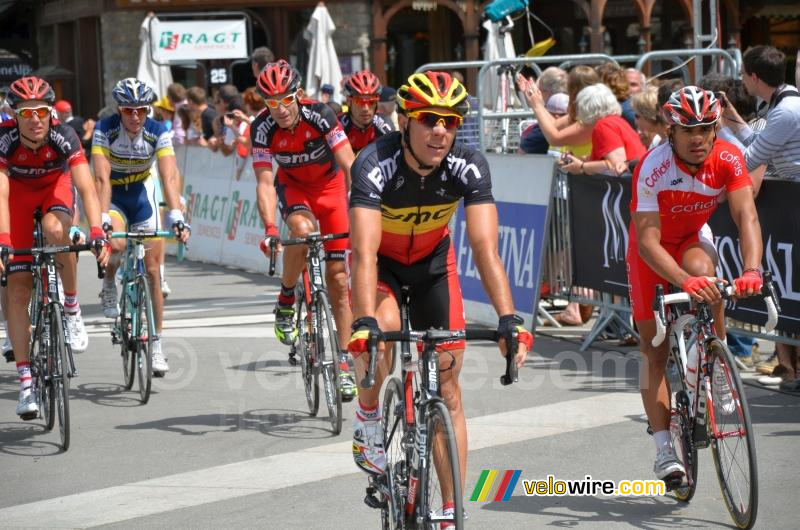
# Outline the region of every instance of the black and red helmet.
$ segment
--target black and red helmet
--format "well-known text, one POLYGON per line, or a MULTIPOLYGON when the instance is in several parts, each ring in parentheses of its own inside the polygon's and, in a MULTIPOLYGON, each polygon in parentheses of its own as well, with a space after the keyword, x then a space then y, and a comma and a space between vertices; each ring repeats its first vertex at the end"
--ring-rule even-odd
POLYGON ((721 105, 714 93, 695 86, 687 86, 673 92, 668 100, 663 106, 663 111, 667 123, 684 127, 691 127, 714 124, 719 120, 721 113, 721 105))
POLYGON ((351 75, 344 84, 343 91, 344 95, 348 97, 361 96, 377 96, 381 93, 382 85, 376 74, 366 70, 362 70, 351 75))
POLYGON ((39 100, 44 101, 51 105, 55 102, 55 94, 49 83, 38 77, 31 76, 29 77, 23 77, 16 80, 10 85, 6 98, 9 105, 13 107, 25 101, 35 101, 39 100))
POLYGON ((268 63, 262 70, 258 76, 256 88, 261 95, 265 97, 273 97, 280 94, 286 94, 296 92, 300 87, 301 81, 301 77, 297 69, 284 60, 278 60, 280 61, 268 63))

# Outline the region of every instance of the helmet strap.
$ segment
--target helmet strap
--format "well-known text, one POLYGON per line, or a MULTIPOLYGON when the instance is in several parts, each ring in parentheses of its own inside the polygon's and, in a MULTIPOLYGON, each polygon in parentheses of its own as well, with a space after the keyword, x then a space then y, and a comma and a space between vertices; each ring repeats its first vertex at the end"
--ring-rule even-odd
POLYGON ((410 121, 407 121, 406 126, 402 134, 404 143, 409 152, 418 165, 419 169, 425 171, 433 170, 435 166, 429 165, 422 162, 419 158, 414 152, 411 146, 409 136, 410 138, 410 121))
MULTIPOLYGON (((46 136, 40 143, 26 136, 18 129, 19 134, 21 138, 25 140, 27 143, 26 147, 35 151, 42 147, 47 141, 46 136)), ((48 131, 49 133, 49 128, 48 131)))

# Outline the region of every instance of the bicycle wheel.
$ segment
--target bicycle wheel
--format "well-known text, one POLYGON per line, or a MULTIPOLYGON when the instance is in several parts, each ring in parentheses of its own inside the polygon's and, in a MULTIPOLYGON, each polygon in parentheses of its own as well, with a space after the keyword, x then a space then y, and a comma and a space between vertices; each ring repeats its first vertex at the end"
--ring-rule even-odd
POLYGON ((687 392, 686 383, 683 376, 684 370, 679 357, 671 355, 667 368, 667 376, 670 392, 670 433, 677 458, 684 468, 686 483, 674 488, 673 493, 677 499, 686 502, 690 501, 695 493, 697 485, 698 463, 698 453, 693 441, 693 425, 689 412, 691 404, 687 392))
POLYGON ((63 323, 63 308, 58 303, 52 303, 49 310, 50 338, 50 361, 55 369, 51 372, 52 390, 55 395, 56 406, 58 415, 61 444, 64 451, 68 450, 70 442, 69 384, 68 348, 70 347, 67 343, 63 323))
POLYGON ((339 343, 334 321, 327 295, 324 291, 318 291, 316 299, 317 335, 316 350, 324 387, 324 392, 333 433, 337 435, 341 432, 342 424, 342 398, 338 383, 339 371, 339 343))
POLYGON ((301 368, 301 377, 303 381, 305 394, 310 415, 316 416, 319 405, 319 389, 317 373, 315 373, 314 349, 316 348, 313 331, 312 320, 313 315, 309 314, 309 308, 306 304, 305 292, 301 284, 297 284, 296 289, 295 313, 297 320, 298 337, 296 350, 300 358, 301 368))
POLYGON ((53 429, 55 420, 55 394, 52 390, 52 374, 54 368, 47 353, 47 345, 44 339, 44 330, 42 322, 43 315, 39 315, 37 328, 33 331, 29 356, 32 374, 32 384, 37 397, 37 402, 41 416, 45 423, 45 428, 48 432, 53 429))
POLYGON ((463 528, 463 504, 458 453, 455 434, 447 408, 442 401, 436 400, 428 403, 426 413, 427 435, 427 469, 420 469, 420 495, 418 505, 426 528, 436 528, 443 522, 450 522, 457 529, 463 528), (453 515, 444 515, 443 508, 446 502, 452 502, 453 515))
POLYGON ((396 529, 403 528, 406 503, 406 494, 408 482, 408 469, 406 453, 403 442, 407 432, 407 425, 404 420, 405 410, 404 394, 401 380, 396 377, 392 377, 387 380, 382 407, 382 420, 383 441, 386 458, 385 482, 386 492, 385 506, 381 509, 382 528, 387 529, 396 529))
POLYGON ((155 334, 155 326, 151 296, 147 276, 139 276, 136 281, 136 316, 136 329, 134 334, 136 351, 136 364, 139 382, 140 399, 143 405, 147 403, 150 396, 152 380, 152 352, 153 338, 155 334))
POLYGON ((728 347, 715 337, 707 343, 708 360, 711 367, 708 414, 711 430, 711 448, 718 479, 726 506, 736 525, 741 529, 751 528, 756 520, 758 501, 758 481, 755 445, 747 401, 739 375, 728 347))
POLYGON ((136 367, 136 344, 131 335, 132 327, 131 311, 135 311, 135 305, 129 303, 128 288, 128 284, 123 281, 120 305, 120 313, 115 323, 119 334, 118 339, 120 343, 125 389, 131 390, 134 382, 136 367))

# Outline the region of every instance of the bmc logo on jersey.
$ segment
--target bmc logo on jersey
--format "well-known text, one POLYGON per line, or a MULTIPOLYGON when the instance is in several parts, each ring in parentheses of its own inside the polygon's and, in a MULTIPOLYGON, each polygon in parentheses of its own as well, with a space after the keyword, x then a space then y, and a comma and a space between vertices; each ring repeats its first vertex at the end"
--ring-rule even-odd
POLYGON ((331 127, 328 121, 319 113, 310 109, 310 108, 301 106, 300 108, 304 115, 307 121, 314 123, 317 127, 325 131, 329 130, 331 127))
POLYGON ((476 180, 480 179, 481 175, 479 169, 475 164, 471 163, 468 164, 465 159, 456 157, 452 155, 448 155, 447 158, 448 167, 456 177, 460 179, 465 185, 469 183, 468 172, 472 172, 476 180))
POLYGON ((705 210, 712 209, 718 204, 716 198, 712 198, 707 201, 699 201, 689 204, 680 204, 672 206, 670 211, 673 213, 697 213, 705 210))
POLYGON ((56 144, 63 153, 70 152, 71 146, 68 140, 61 134, 54 129, 50 128, 50 134, 51 140, 56 144))
POLYGON ((656 167, 653 171, 645 180, 645 184, 650 187, 655 187, 657 182, 667 171, 671 167, 671 162, 669 159, 665 159, 660 166, 656 167))
POLYGON ((314 162, 322 158, 326 152, 326 145, 321 145, 316 149, 309 153, 308 152, 289 154, 275 154, 274 158, 280 166, 291 167, 306 164, 310 162, 314 162))
POLYGON ((5 134, 0 137, 0 152, 5 153, 9 153, 12 144, 19 140, 19 135, 18 130, 15 126, 14 128, 8 130, 5 134))
POLYGON ((255 143, 263 145, 267 145, 268 141, 268 133, 275 123, 271 116, 258 125, 256 130, 255 143))
POLYGON ((721 151, 719 156, 721 161, 728 162, 733 166, 734 173, 738 178, 742 173, 742 164, 741 157, 735 153, 730 152, 726 150, 727 151, 721 151))

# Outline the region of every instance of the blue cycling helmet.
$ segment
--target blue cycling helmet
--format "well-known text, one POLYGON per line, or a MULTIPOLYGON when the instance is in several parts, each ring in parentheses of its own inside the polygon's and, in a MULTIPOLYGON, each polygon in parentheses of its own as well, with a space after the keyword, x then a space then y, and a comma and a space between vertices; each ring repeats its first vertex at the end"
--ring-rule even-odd
POLYGON ((119 80, 112 91, 112 95, 118 106, 124 106, 137 107, 149 105, 157 99, 156 95, 152 89, 143 82, 135 78, 128 78, 119 80))

